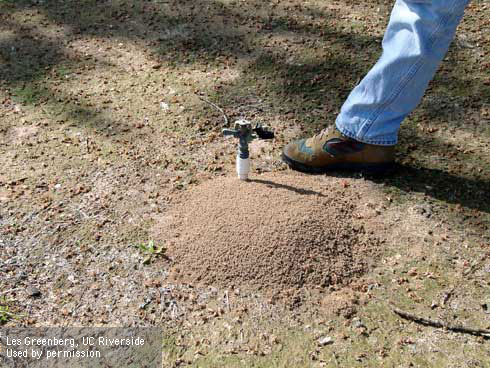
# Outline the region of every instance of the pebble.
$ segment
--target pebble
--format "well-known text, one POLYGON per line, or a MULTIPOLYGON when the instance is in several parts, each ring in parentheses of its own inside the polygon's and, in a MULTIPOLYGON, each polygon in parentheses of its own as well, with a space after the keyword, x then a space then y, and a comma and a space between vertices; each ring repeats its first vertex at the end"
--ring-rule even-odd
POLYGON ((29 287, 28 286, 27 291, 28 296, 33 297, 39 297, 41 295, 41 291, 38 288, 34 287, 29 287))
POLYGON ((320 346, 324 346, 328 345, 333 344, 334 340, 329 336, 324 336, 318 339, 318 343, 320 346))
POLYGON ((352 326, 355 328, 363 328, 365 327, 362 321, 358 318, 354 318, 352 322, 352 326))

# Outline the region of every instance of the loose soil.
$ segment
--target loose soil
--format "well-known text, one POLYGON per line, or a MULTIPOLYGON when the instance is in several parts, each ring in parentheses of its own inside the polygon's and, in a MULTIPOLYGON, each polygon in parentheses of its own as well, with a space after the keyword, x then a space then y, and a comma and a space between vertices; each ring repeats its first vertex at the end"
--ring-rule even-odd
POLYGON ((159 229, 169 245, 168 254, 175 263, 172 269, 173 277, 195 283, 243 286, 251 286, 268 291, 293 287, 314 286, 323 287, 334 284, 344 284, 367 270, 380 244, 379 240, 367 231, 354 215, 361 197, 355 190, 342 187, 340 180, 333 178, 304 176, 296 174, 267 174, 244 183, 233 177, 221 178, 203 183, 183 195, 168 213, 159 229))
MULTIPOLYGON (((247 290, 239 285, 256 282, 242 276, 215 286, 198 287, 168 278, 169 266, 190 272, 175 248, 181 239, 175 238, 160 218, 176 213, 175 195, 183 202, 195 185, 233 174, 237 141, 222 137, 223 115, 195 94, 220 106, 232 121, 243 118, 272 127, 276 137, 272 142, 252 142, 253 177, 265 172, 279 172, 285 168, 279 158, 282 148, 293 139, 308 137, 333 123, 347 95, 378 59, 393 2, 376 0, 288 1, 175 0, 163 1, 60 1, 0 0, 0 326, 159 326, 164 334, 164 367, 354 367, 385 366, 470 367, 490 365, 488 340, 405 322, 391 310, 393 306, 424 317, 475 328, 490 328, 490 73, 489 2, 471 1, 450 50, 419 106, 405 121, 400 131, 396 157, 400 170, 391 177, 363 179, 357 175, 334 173, 343 179, 315 177, 298 188, 341 191, 337 200, 359 206, 345 215, 346 226, 363 226, 385 241, 378 254, 368 253, 362 261, 374 263, 359 280, 325 288, 295 287, 278 285, 279 297, 264 298, 262 291, 247 290), (274 301, 285 295, 291 300, 301 296, 301 305, 291 310, 274 301), (164 245, 174 263, 164 263, 164 253, 154 253, 164 245), (318 338, 331 337, 333 344, 318 347, 318 338), (155 224, 161 236, 153 235, 155 224)), ((320 203, 324 198, 291 192, 287 208, 294 209, 291 219, 317 216, 317 210, 298 212, 294 196, 320 203)), ((281 201, 281 188, 271 186, 267 204, 272 207, 281 201)), ((267 264, 271 285, 277 277, 276 268, 267 264)), ((242 183, 233 181, 237 193, 245 199, 242 183)), ((269 243, 260 239, 255 249, 262 251, 269 243)), ((265 224, 273 223, 262 213, 257 214, 265 224)), ((337 207, 323 206, 332 213, 337 207)), ((193 270, 194 279, 203 271, 193 270)))

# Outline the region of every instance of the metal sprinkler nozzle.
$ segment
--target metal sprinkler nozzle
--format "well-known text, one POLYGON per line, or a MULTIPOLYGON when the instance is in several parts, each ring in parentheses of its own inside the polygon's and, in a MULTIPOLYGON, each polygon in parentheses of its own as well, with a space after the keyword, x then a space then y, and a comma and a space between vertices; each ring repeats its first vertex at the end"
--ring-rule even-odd
POLYGON ((234 129, 223 129, 223 135, 228 136, 232 136, 239 139, 239 143, 237 155, 237 173, 240 180, 247 180, 250 169, 249 148, 249 143, 256 139, 274 139, 274 133, 258 123, 253 129, 251 123, 246 120, 237 120, 234 125, 234 129))

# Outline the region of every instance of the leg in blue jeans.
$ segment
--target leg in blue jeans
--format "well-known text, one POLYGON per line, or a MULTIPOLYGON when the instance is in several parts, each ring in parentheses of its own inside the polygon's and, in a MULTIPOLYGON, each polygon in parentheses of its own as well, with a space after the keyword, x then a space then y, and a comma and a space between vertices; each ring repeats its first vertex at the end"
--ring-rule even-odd
POLYGON ((310 173, 322 173, 334 170, 347 170, 377 172, 387 172, 393 167, 395 152, 394 146, 397 142, 400 125, 403 120, 419 103, 429 83, 448 49, 469 0, 396 0, 383 41, 383 53, 379 60, 357 87, 353 90, 344 104, 336 120, 337 130, 328 128, 310 138, 291 142, 283 148, 282 160, 292 169, 310 173))
POLYGON ((355 140, 370 144, 387 146, 396 144, 401 122, 420 102, 429 83, 445 55, 454 36, 457 27, 463 16, 464 10, 470 0, 396 0, 383 41, 383 51, 382 56, 357 87, 353 90, 344 104, 336 120, 336 125, 342 134, 355 140))

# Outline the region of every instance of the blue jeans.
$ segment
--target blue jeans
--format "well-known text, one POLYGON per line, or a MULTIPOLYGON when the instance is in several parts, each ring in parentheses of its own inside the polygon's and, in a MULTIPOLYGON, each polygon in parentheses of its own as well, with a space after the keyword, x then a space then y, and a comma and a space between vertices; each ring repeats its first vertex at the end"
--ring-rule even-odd
POLYGON ((344 104, 336 120, 336 126, 345 135, 365 143, 380 145, 393 145, 397 143, 398 131, 403 120, 420 102, 429 83, 446 53, 453 38, 457 27, 463 16, 464 10, 470 0, 396 0, 383 41, 383 52, 379 60, 360 83, 353 90, 344 104))

